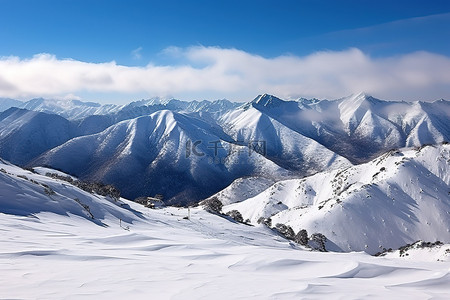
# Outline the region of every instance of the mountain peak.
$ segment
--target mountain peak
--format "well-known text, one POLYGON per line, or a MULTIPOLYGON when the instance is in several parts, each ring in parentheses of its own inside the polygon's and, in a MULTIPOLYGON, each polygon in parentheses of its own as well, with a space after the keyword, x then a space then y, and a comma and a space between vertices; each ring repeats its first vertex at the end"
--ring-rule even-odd
POLYGON ((136 101, 134 101, 128 104, 127 106, 132 107, 146 106, 159 105, 166 105, 172 101, 177 99, 171 97, 155 97, 148 99, 144 99, 136 101))
POLYGON ((259 95, 251 102, 259 106, 270 107, 274 107, 279 105, 284 102, 284 101, 272 95, 266 94, 262 94, 264 95, 259 95))
POLYGON ((368 94, 363 92, 359 92, 346 97, 340 99, 341 101, 340 107, 341 106, 348 106, 354 109, 357 109, 358 107, 365 106, 370 106, 371 104, 375 104, 380 102, 382 101, 368 94))
POLYGON ((353 94, 352 95, 352 96, 357 97, 363 97, 365 98, 370 97, 372 96, 363 91, 361 91, 353 94))

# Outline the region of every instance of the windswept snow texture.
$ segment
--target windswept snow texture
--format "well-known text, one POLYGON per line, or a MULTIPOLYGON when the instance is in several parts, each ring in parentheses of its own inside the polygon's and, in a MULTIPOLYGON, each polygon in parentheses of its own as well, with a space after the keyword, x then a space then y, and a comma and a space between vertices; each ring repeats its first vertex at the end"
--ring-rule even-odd
MULTIPOLYGON (((363 253, 327 253, 311 252, 287 241, 264 226, 246 226, 206 212, 199 208, 191 209, 191 220, 183 219, 188 214, 187 209, 171 208, 152 210, 124 199, 116 201, 100 196, 86 193, 65 182, 49 178, 23 170, 4 162, 0 162, 0 205, 0 256, 1 274, 0 299, 49 299, 86 298, 148 299, 150 294, 154 299, 189 299, 210 298, 212 294, 221 299, 251 298, 266 299, 322 299, 326 297, 352 299, 378 298, 445 299, 449 297, 450 264, 448 255, 430 255, 425 251, 412 260, 373 257, 363 253), (73 201, 74 196, 90 207, 94 220, 77 201, 73 201), (43 193, 43 183, 54 189, 54 196, 43 193)), ((449 249, 450 245, 444 245, 441 249, 449 249)))
POLYGON ((184 204, 202 199, 224 188, 237 178, 252 175, 266 175, 275 178, 286 176, 288 172, 263 156, 255 152, 249 153, 249 149, 226 141, 229 137, 205 122, 166 110, 150 115, 118 123, 98 134, 75 138, 62 145, 51 150, 34 162, 33 165, 48 165, 75 175, 83 179, 111 183, 120 189, 122 194, 130 198, 159 194, 163 194, 169 202, 184 204))
MULTIPOLYGON (((385 248, 396 248, 418 240, 450 242, 450 144, 444 144, 400 151, 392 151, 368 163, 318 174, 302 179, 279 181, 261 193, 238 203, 225 206, 223 211, 237 210, 241 212, 244 219, 249 219, 255 225, 260 217, 271 217, 272 224, 281 223, 289 225, 297 232, 305 228, 309 234, 322 233, 335 245, 329 250, 342 251, 365 251, 373 254, 385 248)), ((225 203, 229 203, 228 198, 224 197, 225 203)))

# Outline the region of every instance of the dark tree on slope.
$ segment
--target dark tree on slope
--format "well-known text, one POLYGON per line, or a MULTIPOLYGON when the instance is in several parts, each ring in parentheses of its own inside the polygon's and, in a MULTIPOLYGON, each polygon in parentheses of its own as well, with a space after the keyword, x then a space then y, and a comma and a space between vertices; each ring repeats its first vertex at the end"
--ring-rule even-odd
POLYGON ((324 234, 319 233, 316 233, 312 234, 309 240, 309 245, 314 249, 323 252, 327 252, 325 244, 327 240, 327 239, 324 234))
POLYGON ((216 197, 212 197, 212 198, 206 200, 202 202, 202 204, 205 208, 206 211, 214 213, 220 213, 222 209, 223 205, 220 200, 216 197))
POLYGON ((272 221, 270 217, 268 218, 260 217, 257 221, 258 224, 263 224, 267 226, 268 227, 272 227, 272 221))
POLYGON ((87 192, 92 193, 96 193, 103 196, 109 196, 116 201, 120 199, 120 192, 117 188, 110 184, 106 185, 101 183, 95 182, 86 182, 78 180, 73 180, 73 178, 69 176, 65 176, 54 173, 47 172, 45 175, 52 178, 66 181, 79 188, 87 192))
POLYGON ((302 229, 295 235, 294 240, 297 243, 304 246, 308 245, 308 242, 309 240, 307 231, 304 229, 302 229))
POLYGON ((293 240, 295 236, 295 233, 291 227, 287 225, 279 223, 278 222, 275 226, 275 227, 277 231, 288 239, 293 240))
POLYGON ((226 213, 226 214, 235 220, 235 221, 243 223, 244 221, 242 214, 237 210, 232 210, 226 213))

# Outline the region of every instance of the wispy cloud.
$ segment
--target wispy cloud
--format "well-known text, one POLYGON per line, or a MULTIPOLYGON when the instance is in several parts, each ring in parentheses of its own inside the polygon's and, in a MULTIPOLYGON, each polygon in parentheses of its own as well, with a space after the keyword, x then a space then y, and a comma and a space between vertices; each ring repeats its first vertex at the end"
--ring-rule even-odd
POLYGON ((131 51, 131 54, 133 58, 134 59, 138 60, 142 58, 142 54, 141 53, 143 49, 142 47, 139 47, 131 51))
POLYGON ((449 22, 448 21, 450 17, 450 13, 443 13, 439 14, 435 14, 423 16, 415 17, 400 19, 392 21, 364 27, 348 29, 344 30, 336 31, 325 34, 326 35, 337 35, 342 36, 351 34, 355 33, 366 34, 375 31, 395 30, 399 28, 409 28, 417 26, 423 26, 429 23, 433 24, 433 25, 445 22, 449 22))
POLYGON ((182 65, 156 65, 152 64, 142 67, 134 67, 119 65, 114 62, 100 63, 92 63, 66 59, 60 59, 48 54, 40 54, 28 59, 23 59, 16 57, 4 57, 0 59, 0 97, 25 98, 38 96, 49 97, 62 94, 99 93, 111 93, 134 94, 140 92, 150 95, 164 95, 171 94, 180 98, 190 94, 201 94, 208 98, 214 98, 225 95, 242 95, 241 99, 265 92, 274 94, 285 98, 306 97, 335 98, 359 91, 364 91, 385 99, 426 100, 441 98, 450 99, 450 57, 424 52, 418 52, 385 58, 373 58, 357 49, 334 52, 319 52, 303 57, 289 55, 272 58, 266 58, 239 50, 213 47, 194 47, 176 50, 176 55, 181 55, 187 63, 182 65))

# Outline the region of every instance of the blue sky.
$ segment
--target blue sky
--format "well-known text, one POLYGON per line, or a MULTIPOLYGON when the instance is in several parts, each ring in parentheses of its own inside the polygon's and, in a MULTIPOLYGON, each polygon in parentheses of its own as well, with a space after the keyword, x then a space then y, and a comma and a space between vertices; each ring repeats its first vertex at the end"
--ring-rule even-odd
POLYGON ((323 0, 295 1, 234 1, 173 1, 61 0, 50 1, 0 0, 0 56, 4 71, 0 70, 0 97, 28 98, 40 95, 46 97, 71 97, 110 102, 127 101, 159 95, 170 95, 189 100, 198 98, 244 100, 261 92, 274 93, 286 98, 299 96, 336 97, 364 89, 378 96, 414 99, 450 98, 450 89, 446 80, 431 78, 429 64, 447 65, 450 55, 450 1, 364 1, 327 1, 323 0), (332 56, 323 59, 348 59, 347 63, 366 68, 371 75, 362 83, 351 79, 362 74, 353 74, 341 65, 339 71, 345 73, 343 78, 327 69, 314 57, 327 54, 332 56), (297 67, 307 70, 326 69, 320 74, 314 74, 315 82, 306 73, 297 73, 287 67, 286 74, 275 77, 255 75, 250 70, 266 63, 268 72, 281 72, 285 65, 283 58, 291 58, 297 67), (391 78, 399 78, 398 90, 383 87, 378 71, 394 72, 387 67, 392 59, 395 66, 404 68, 409 71, 391 78), (47 85, 44 79, 48 74, 49 88, 29 88, 32 72, 41 67, 40 82, 47 85), (135 78, 148 76, 154 85, 136 79, 122 86, 116 82, 131 72, 135 78), (82 69, 77 77, 64 73, 68 58, 72 61, 73 72, 82 69), (255 65, 249 64, 246 69, 238 68, 240 60, 253 61, 255 65), (218 83, 200 84, 211 76, 217 76, 218 83), (67 78, 58 83, 49 72, 56 72, 59 78, 67 78), (414 79, 409 79, 410 67, 414 67, 414 79), (160 85, 164 88, 156 88, 159 77, 165 78, 160 85), (333 86, 320 93, 322 85, 333 86), (105 68, 104 64, 112 62, 115 67, 105 68), (234 68, 225 69, 225 61, 234 68), (178 82, 170 82, 170 76, 176 78, 178 82), (255 87, 258 78, 262 83, 255 87), (258 58, 265 62, 258 65, 258 58), (240 81, 249 81, 246 86, 240 81), (94 86, 90 82, 102 83, 94 86))

